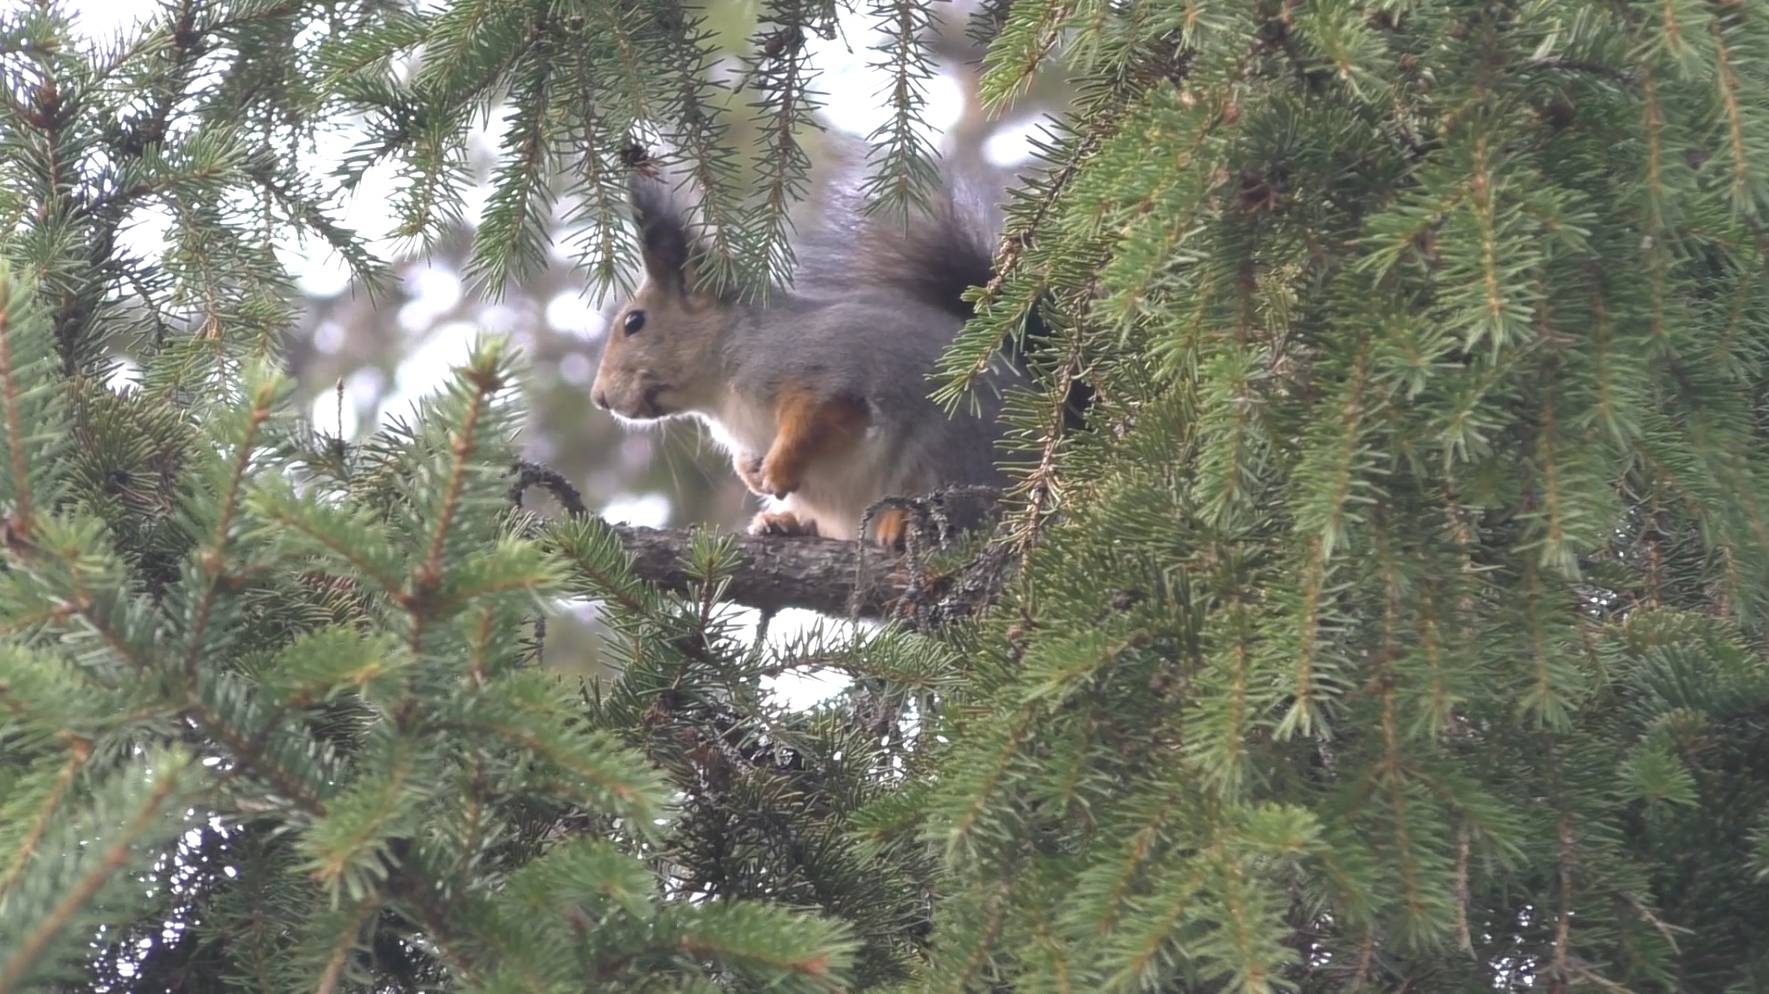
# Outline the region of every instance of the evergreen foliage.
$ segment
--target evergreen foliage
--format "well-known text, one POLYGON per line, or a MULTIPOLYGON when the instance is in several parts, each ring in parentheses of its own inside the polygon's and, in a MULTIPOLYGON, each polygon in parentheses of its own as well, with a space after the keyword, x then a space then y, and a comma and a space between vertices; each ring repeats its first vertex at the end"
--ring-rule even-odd
MULTIPOLYGON (((384 975, 415 985, 444 966, 473 990, 567 990, 588 974, 607 984, 705 985, 708 966, 734 984, 821 991, 842 982, 852 953, 845 928, 774 904, 665 900, 701 869, 690 843, 668 829, 670 781, 567 688, 529 664, 536 598, 583 583, 561 552, 589 555, 601 526, 585 523, 548 549, 506 512, 513 371, 501 345, 483 344, 411 431, 388 431, 335 474, 313 466, 297 428, 279 422, 284 383, 256 366, 214 388, 215 401, 171 424, 182 435, 166 557, 174 572, 155 579, 63 475, 76 460, 41 461, 40 437, 67 438, 74 411, 55 404, 50 322, 15 283, 5 302, 5 340, 17 366, 0 359, 0 395, 8 399, 9 570, 0 600, 11 638, 0 690, 8 706, 2 989, 25 990, 79 966, 102 927, 128 929, 112 955, 133 956, 138 935, 153 936, 174 892, 161 860, 179 834, 213 829, 238 878, 213 882, 196 914, 182 989, 323 989, 384 975)), ((705 635, 706 617, 675 621, 679 641, 705 635)))
MULTIPOLYGON (((894 874, 872 878, 841 827, 848 811, 881 791, 886 749, 834 716, 777 716, 758 688, 776 660, 734 640, 731 612, 716 599, 732 554, 710 538, 696 558, 703 595, 662 599, 637 582, 604 525, 584 519, 549 529, 510 499, 520 362, 499 340, 473 345, 447 389, 359 446, 318 434, 292 416, 279 362, 293 303, 272 246, 293 235, 325 238, 372 283, 379 263, 330 217, 322 181, 303 172, 309 138, 341 124, 352 82, 335 39, 417 38, 418 15, 392 6, 192 1, 115 45, 91 51, 53 3, 11 12, 0 34, 6 77, 0 189, 8 226, 0 245, 0 491, 5 562, 0 595, 0 989, 561 991, 585 988, 826 992, 905 972, 906 923, 926 916, 894 874), (543 605, 570 595, 612 600, 634 639, 629 676, 594 701, 536 665, 543 605), (151 205, 174 219, 163 254, 139 259, 119 250, 118 232, 151 205), (124 355, 140 372, 116 376, 124 355)), ((504 260, 532 247, 533 224, 496 221, 546 195, 509 168, 480 235, 504 260)), ((892 636, 851 652, 936 675, 950 661, 934 647, 892 636)), ((416 79, 455 95, 474 84, 448 61, 426 62, 416 79)), ((838 632, 801 650, 822 657, 848 645, 838 632)), ((454 149, 456 119, 429 131, 454 149)))
MULTIPOLYGON (((102 53, 83 50, 51 3, 29 7, 1 25, 0 208, 0 500, 4 505, 0 670, 0 991, 74 979, 83 967, 114 986, 185 990, 622 988, 964 991, 1755 991, 1769 988, 1769 668, 1763 659, 1769 542, 1763 492, 1769 5, 1763 0, 1184 0, 1018 0, 980 5, 985 102, 1001 110, 1058 62, 1077 90, 1011 205, 996 276, 930 389, 956 405, 990 356, 1040 312, 1036 383, 1008 405, 1022 475, 995 551, 1019 570, 992 611, 928 633, 822 631, 778 650, 746 643, 724 598, 739 563, 730 542, 702 535, 690 553, 691 594, 663 594, 637 577, 610 531, 588 518, 548 521, 511 506, 514 357, 487 341, 415 419, 352 447, 290 419, 274 360, 289 307, 270 239, 296 228, 328 240, 371 280, 377 264, 333 221, 301 148, 316 129, 359 122, 365 134, 340 182, 388 158, 407 169, 404 233, 421 240, 461 217, 468 128, 496 116, 503 151, 474 252, 487 291, 539 258, 556 212, 580 232, 586 275, 607 284, 631 261, 621 197, 629 172, 667 166, 695 179, 709 280, 754 289, 793 264, 784 216, 808 175, 802 128, 818 101, 801 46, 839 4, 765 3, 737 79, 714 80, 714 41, 699 12, 673 4, 455 0, 435 5, 178 0, 146 31, 102 53), (533 666, 540 602, 563 594, 603 603, 623 675, 574 695, 533 666), (762 698, 761 679, 790 668, 850 672, 855 689, 811 713, 783 713, 762 698), (178 219, 163 258, 122 257, 118 227, 149 201, 178 219), (1075 380, 1095 396, 1084 431, 1066 428, 1075 380), (119 351, 139 357, 139 386, 106 377, 119 351)), ((909 209, 932 174, 917 120, 929 3, 889 0, 866 8, 887 25, 896 117, 875 135, 869 192, 881 209, 909 209)))
POLYGON ((1765 866, 1751 848, 1769 814, 1763 493, 1764 281, 1765 3, 1113 3, 1013 2, 987 58, 986 99, 1007 102, 1040 64, 1060 55, 1079 93, 1012 211, 1000 272, 943 371, 942 396, 957 401, 981 359, 1042 299, 1058 333, 1046 359, 1058 382, 1011 412, 1026 452, 1020 581, 983 627, 945 717, 953 745, 925 783, 918 830, 945 860, 925 989, 1758 991, 1769 987, 1765 866), (1079 373, 1098 389, 1089 432, 1059 433, 1063 380, 1079 373))

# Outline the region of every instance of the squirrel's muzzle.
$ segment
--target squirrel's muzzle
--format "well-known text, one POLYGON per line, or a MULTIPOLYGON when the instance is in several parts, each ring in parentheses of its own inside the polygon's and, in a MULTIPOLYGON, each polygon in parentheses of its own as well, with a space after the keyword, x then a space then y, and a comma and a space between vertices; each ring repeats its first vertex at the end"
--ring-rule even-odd
POLYGON ((590 399, 597 408, 611 413, 623 419, 641 421, 657 420, 674 412, 664 405, 660 396, 666 388, 661 384, 650 382, 623 382, 617 379, 612 382, 599 381, 592 386, 590 399))

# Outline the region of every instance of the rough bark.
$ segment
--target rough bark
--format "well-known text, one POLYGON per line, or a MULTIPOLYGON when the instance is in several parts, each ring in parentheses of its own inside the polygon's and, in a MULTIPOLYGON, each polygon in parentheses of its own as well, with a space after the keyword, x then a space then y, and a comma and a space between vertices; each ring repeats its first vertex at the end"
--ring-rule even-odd
MULTIPOLYGON (((856 542, 807 537, 741 536, 736 539, 743 563, 733 575, 726 595, 731 601, 768 611, 797 607, 839 616, 853 612, 862 617, 876 618, 891 615, 911 585, 911 573, 903 555, 872 548, 862 550, 856 542)), ((692 581, 683 567, 693 534, 689 531, 613 525, 634 561, 634 572, 668 590, 688 591, 692 581)))
MULTIPOLYGON (((981 610, 999 595, 1013 560, 992 545, 963 567, 934 577, 923 565, 920 548, 980 522, 993 512, 994 495, 961 490, 914 499, 893 499, 880 504, 906 509, 914 523, 907 553, 891 552, 868 544, 811 537, 745 535, 735 538, 742 562, 732 575, 724 596, 732 602, 769 611, 799 607, 835 616, 900 619, 918 628, 934 627, 981 610)), ((668 590, 686 592, 694 583, 684 567, 695 533, 686 530, 610 525, 632 556, 635 574, 668 590)), ((525 490, 537 486, 551 493, 567 515, 589 514, 577 490, 555 472, 533 463, 518 463, 510 499, 520 507, 525 490)))

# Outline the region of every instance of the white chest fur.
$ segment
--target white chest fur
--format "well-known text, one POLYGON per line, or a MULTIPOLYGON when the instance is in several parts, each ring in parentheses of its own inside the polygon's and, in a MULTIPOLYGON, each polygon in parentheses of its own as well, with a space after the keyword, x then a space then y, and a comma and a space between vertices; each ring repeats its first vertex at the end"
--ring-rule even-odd
MULTIPOLYGON (((770 500, 771 506, 814 520, 822 536, 844 539, 856 538, 860 519, 867 508, 882 497, 898 492, 914 473, 904 473, 909 467, 895 465, 891 448, 876 428, 871 428, 854 447, 824 456, 808 468, 800 490, 780 500, 770 500)), ((714 412, 699 414, 715 442, 729 453, 762 456, 771 448, 778 428, 772 409, 728 395, 714 412)))
POLYGON ((715 442, 730 453, 746 453, 760 455, 767 451, 777 431, 777 422, 771 409, 727 393, 714 410, 701 416, 715 442))

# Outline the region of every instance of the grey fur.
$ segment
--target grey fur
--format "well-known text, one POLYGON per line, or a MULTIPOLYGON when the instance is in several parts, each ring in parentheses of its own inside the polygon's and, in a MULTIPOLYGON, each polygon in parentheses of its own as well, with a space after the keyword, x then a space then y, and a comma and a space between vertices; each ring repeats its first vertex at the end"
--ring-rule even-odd
MULTIPOLYGON (((1020 376, 1010 363, 999 361, 977 390, 977 403, 950 417, 931 400, 931 372, 970 314, 959 295, 965 286, 987 279, 993 231, 987 208, 969 202, 954 183, 940 193, 933 211, 902 221, 863 217, 851 193, 826 194, 816 215, 801 223, 795 249, 799 262, 791 288, 776 288, 758 305, 694 295, 662 270, 672 261, 649 254, 647 283, 613 315, 594 395, 621 416, 642 420, 680 415, 699 416, 738 462, 760 459, 772 441, 774 404, 788 390, 809 390, 822 399, 849 397, 864 400, 870 424, 859 450, 808 468, 800 488, 776 503, 833 537, 854 537, 865 508, 884 497, 918 496, 948 485, 1000 486, 1006 481, 998 468, 1000 392, 1020 376), (636 308, 646 310, 645 325, 631 337, 622 333, 624 316, 636 308)), ((637 183, 634 201, 647 247, 689 241, 680 203, 656 180, 637 183)))

